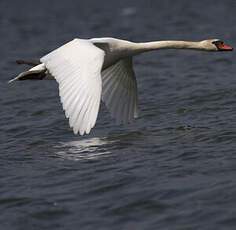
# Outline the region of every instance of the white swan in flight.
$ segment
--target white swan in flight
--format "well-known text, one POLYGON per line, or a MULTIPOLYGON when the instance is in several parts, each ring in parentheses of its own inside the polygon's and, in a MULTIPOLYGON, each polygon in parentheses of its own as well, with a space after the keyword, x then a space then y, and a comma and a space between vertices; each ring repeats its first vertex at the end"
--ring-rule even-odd
POLYGON ((135 75, 132 64, 132 57, 144 52, 162 49, 187 49, 209 51, 231 51, 234 49, 218 39, 213 39, 196 42, 188 41, 159 41, 140 43, 136 43, 124 40, 112 38, 93 38, 91 39, 75 39, 69 42, 41 58, 39 64, 35 66, 27 71, 22 73, 10 81, 33 79, 55 79, 59 85, 59 93, 66 116, 69 120, 70 127, 72 127, 75 134, 80 133, 79 135, 88 134, 94 126, 96 122, 101 99, 105 103, 112 116, 120 123, 125 123, 130 122, 138 116, 137 105, 138 101, 137 96, 137 85, 135 75))

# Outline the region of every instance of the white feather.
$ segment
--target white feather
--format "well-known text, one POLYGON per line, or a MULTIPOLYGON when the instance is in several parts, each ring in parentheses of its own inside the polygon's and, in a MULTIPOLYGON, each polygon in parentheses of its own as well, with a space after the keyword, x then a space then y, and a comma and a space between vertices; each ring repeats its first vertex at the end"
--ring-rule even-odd
POLYGON ((102 72, 103 89, 102 92, 102 99, 105 103, 111 114, 117 121, 119 123, 125 123, 129 122, 133 120, 133 118, 137 117, 137 84, 134 72, 132 66, 132 59, 131 57, 124 59, 119 61, 102 72))
POLYGON ((74 40, 57 49, 40 59, 41 62, 44 63, 49 72, 53 75, 59 84, 59 93, 66 115, 69 119, 70 126, 72 127, 75 134, 79 132, 82 136, 85 132, 89 133, 91 129, 95 124, 97 117, 101 96, 102 85, 101 76, 101 71, 104 59, 104 51, 94 46, 89 40, 75 39, 74 40))

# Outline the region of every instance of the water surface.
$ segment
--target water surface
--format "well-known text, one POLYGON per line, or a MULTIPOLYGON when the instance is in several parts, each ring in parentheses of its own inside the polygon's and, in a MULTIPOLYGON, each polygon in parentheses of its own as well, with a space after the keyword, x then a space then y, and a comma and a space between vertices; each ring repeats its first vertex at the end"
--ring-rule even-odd
POLYGON ((0 49, 1 53, 0 72, 0 102, 1 106, 0 121, 0 221, 2 229, 103 229, 206 229, 236 229, 236 159, 235 155, 236 143, 236 102, 235 53, 206 53, 190 51, 160 51, 142 55, 134 59, 139 91, 139 117, 132 125, 118 127, 110 117, 104 105, 102 105, 96 126, 90 135, 82 137, 73 135, 64 116, 59 100, 56 81, 20 82, 10 85, 5 83, 25 68, 17 65, 14 61, 20 58, 38 58, 55 48, 76 37, 82 38, 112 36, 135 41, 142 41, 172 39, 198 40, 208 38, 220 38, 235 46, 235 1, 149 1, 97 1, 93 0, 81 1, 70 0, 64 1, 10 1, 0 0, 0 49))

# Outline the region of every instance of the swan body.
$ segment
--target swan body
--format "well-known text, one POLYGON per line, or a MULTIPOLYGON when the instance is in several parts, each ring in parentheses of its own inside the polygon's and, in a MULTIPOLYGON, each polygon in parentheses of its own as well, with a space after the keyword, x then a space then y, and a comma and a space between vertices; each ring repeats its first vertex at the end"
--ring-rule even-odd
POLYGON ((66 117, 69 118, 69 123, 75 134, 80 133, 79 135, 88 134, 94 126, 96 122, 101 99, 105 103, 112 116, 119 123, 128 123, 138 116, 138 108, 137 84, 133 68, 132 61, 133 56, 137 55, 144 52, 162 49, 189 49, 207 51, 230 51, 233 49, 221 41, 217 39, 204 40, 199 42, 183 41, 162 41, 139 43, 113 38, 103 38, 81 39, 76 38, 41 58, 39 63, 27 71, 20 74, 15 78, 9 81, 35 79, 55 79, 59 85, 59 94, 66 117))

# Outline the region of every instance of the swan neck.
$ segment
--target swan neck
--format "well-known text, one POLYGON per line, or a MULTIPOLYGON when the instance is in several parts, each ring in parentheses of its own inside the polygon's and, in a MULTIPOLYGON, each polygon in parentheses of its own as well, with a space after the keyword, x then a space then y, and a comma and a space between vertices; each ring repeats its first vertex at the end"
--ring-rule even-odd
POLYGON ((140 52, 144 52, 156 50, 163 49, 189 49, 202 50, 203 48, 200 42, 184 41, 155 41, 157 42, 152 42, 136 43, 136 48, 138 53, 140 52))

